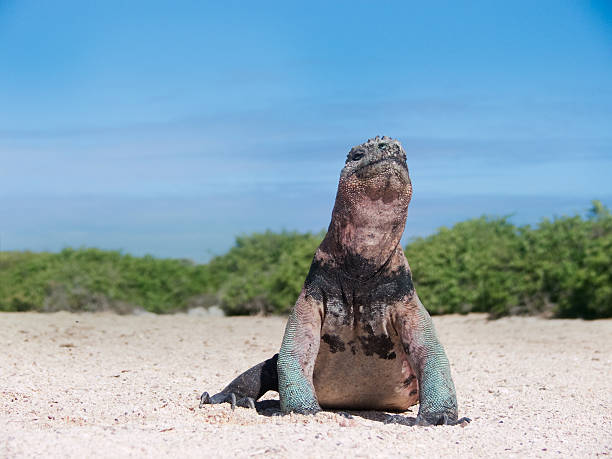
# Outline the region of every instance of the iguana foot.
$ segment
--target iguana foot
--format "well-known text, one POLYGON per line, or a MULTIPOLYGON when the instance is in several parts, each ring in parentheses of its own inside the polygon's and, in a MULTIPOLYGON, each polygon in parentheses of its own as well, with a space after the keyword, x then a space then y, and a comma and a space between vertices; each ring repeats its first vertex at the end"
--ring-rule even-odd
POLYGON ((235 393, 232 392, 226 393, 221 392, 211 397, 208 392, 204 392, 200 397, 200 401, 199 408, 201 408, 206 404, 211 404, 230 403, 232 411, 237 406, 248 408, 255 409, 255 400, 251 397, 242 397, 238 399, 235 393))
POLYGON ((397 424, 410 426, 414 426, 416 422, 415 418, 408 417, 400 415, 387 415, 387 416, 383 421, 384 424, 397 424))
POLYGON ((290 411, 297 414, 308 415, 316 415, 317 413, 322 411, 320 407, 316 407, 312 408, 297 408, 290 411))
POLYGON ((455 421, 451 424, 449 425, 462 425, 467 424, 471 422, 471 418, 465 417, 463 417, 455 421))
POLYGON ((425 415, 419 414, 416 419, 414 425, 422 426, 453 425, 457 425, 471 422, 471 419, 465 417, 458 419, 453 420, 445 413, 441 413, 443 414, 425 415))
POLYGON ((415 418, 413 418, 397 415, 388 416, 383 422, 386 424, 398 424, 412 426, 426 426, 449 425, 462 425, 471 422, 471 418, 464 417, 457 420, 452 420, 445 414, 426 418, 420 415, 415 418))
POLYGON ((293 413, 304 415, 315 415, 323 410, 319 409, 296 409, 289 412, 277 411, 272 412, 271 415, 274 416, 284 416, 289 415, 293 413))

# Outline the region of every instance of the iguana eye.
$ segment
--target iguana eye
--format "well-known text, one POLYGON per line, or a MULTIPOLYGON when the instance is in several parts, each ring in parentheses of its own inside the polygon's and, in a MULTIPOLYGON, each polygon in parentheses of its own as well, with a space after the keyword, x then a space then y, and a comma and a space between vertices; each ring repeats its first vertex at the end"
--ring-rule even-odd
POLYGON ((362 152, 358 152, 354 154, 352 160, 355 161, 359 160, 360 159, 364 156, 364 153, 362 152))

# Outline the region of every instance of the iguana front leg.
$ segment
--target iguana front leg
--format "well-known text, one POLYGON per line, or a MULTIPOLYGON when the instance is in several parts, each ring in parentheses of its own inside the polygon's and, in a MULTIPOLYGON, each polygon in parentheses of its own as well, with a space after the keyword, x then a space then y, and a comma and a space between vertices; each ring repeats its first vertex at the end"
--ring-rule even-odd
POLYGON ((268 390, 278 391, 277 363, 278 355, 276 353, 273 357, 252 367, 237 377, 220 392, 212 396, 207 392, 203 393, 200 398, 200 409, 206 404, 230 403, 232 410, 237 406, 255 408, 255 401, 264 395, 268 390))
POLYGON ((320 344, 320 334, 323 309, 322 303, 316 300, 303 289, 288 319, 283 340, 279 354, 277 367, 278 371, 278 387, 281 409, 284 413, 293 412, 305 414, 313 414, 321 410, 317 400, 313 383, 313 371, 320 344))
POLYGON ((415 291, 412 296, 399 307, 395 316, 395 325, 405 351, 417 376, 419 385, 419 410, 415 425, 426 425, 457 424, 465 421, 470 422, 468 418, 458 419, 458 410, 455 387, 451 376, 449 361, 442 346, 437 337, 433 323, 429 314, 420 301, 415 291))

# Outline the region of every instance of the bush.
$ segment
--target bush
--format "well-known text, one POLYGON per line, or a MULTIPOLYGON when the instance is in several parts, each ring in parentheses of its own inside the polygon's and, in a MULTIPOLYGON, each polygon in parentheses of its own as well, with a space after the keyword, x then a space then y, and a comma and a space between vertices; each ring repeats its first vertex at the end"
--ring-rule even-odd
POLYGON ((528 228, 524 232, 525 242, 529 249, 528 258, 529 265, 527 268, 535 289, 553 305, 553 313, 560 317, 582 317, 588 319, 612 316, 612 215, 599 201, 594 201, 593 206, 585 221, 579 217, 563 217, 552 221, 544 219, 536 230, 528 228))
POLYGON ((153 312, 170 312, 184 308, 191 297, 202 291, 204 266, 187 265, 183 260, 159 259, 148 256, 139 258, 113 251, 85 248, 77 250, 68 248, 56 254, 46 253, 2 253, 0 259, 0 310, 11 311, 37 310, 44 311, 114 310, 118 312, 130 312, 135 308, 141 307, 153 312))
POLYGON ((211 287, 219 292, 222 307, 227 314, 286 313, 296 301, 316 250, 323 237, 322 233, 317 234, 289 232, 276 233, 269 231, 236 238, 235 246, 226 254, 215 258, 207 265, 212 282, 211 287))
MULTIPOLYGON (((286 313, 297 299, 315 251, 325 233, 267 232, 236 237, 235 245, 226 254, 213 258, 207 265, 197 265, 187 260, 159 259, 150 256, 135 257, 117 252, 86 248, 64 250, 59 253, 0 252, 0 311, 107 310, 129 312, 138 307, 157 313, 173 312, 192 307, 218 304, 229 314, 286 313)), ((544 220, 536 227, 516 227, 505 218, 479 218, 461 222, 450 228, 442 228, 434 235, 413 240, 405 248, 420 298, 432 314, 479 312, 488 312, 494 317, 512 314, 543 314, 548 316, 593 318, 612 317, 612 215, 600 202, 595 201, 586 218, 578 216, 544 220)))
POLYGON ((482 217, 457 224, 450 229, 443 228, 430 237, 414 239, 405 250, 413 271, 414 281, 422 301, 433 314, 455 312, 488 312, 494 317, 512 314, 544 314, 548 316, 593 318, 612 317, 612 215, 599 201, 594 201, 586 220, 578 216, 544 220, 535 228, 528 226, 518 228, 509 223, 506 218, 490 219, 482 217))
POLYGON ((429 237, 416 239, 405 248, 419 296, 430 312, 436 314, 478 312, 491 312, 495 314, 502 314, 518 303, 523 289, 521 279, 522 275, 520 262, 523 249, 519 231, 504 218, 492 219, 482 217, 457 224, 452 229, 442 228, 436 234, 429 237))

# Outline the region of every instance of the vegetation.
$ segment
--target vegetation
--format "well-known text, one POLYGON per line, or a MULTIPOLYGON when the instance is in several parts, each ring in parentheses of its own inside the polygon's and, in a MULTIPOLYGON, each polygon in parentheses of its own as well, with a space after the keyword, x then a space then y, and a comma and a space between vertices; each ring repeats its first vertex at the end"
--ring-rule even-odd
MULTIPOLYGON (((159 259, 150 256, 135 257, 118 252, 84 248, 76 250, 69 248, 57 253, 1 252, 0 257, 0 310, 9 311, 103 310, 108 309, 123 313, 139 308, 158 313, 167 313, 199 306, 220 305, 227 314, 286 313, 296 299, 316 248, 325 234, 285 232, 279 233, 267 232, 238 237, 233 248, 224 255, 213 258, 207 265, 197 265, 187 260, 159 259)), ((612 317, 612 215, 600 202, 595 201, 586 218, 578 216, 544 220, 536 227, 516 227, 505 218, 478 218, 459 223, 451 228, 442 228, 434 235, 413 240, 405 247, 420 298, 433 314, 479 312, 488 312, 494 317, 512 314, 542 314, 547 316, 592 318, 612 317)))
POLYGON ((612 215, 599 201, 595 201, 585 220, 578 216, 544 220, 536 227, 517 227, 509 223, 507 218, 480 218, 459 223, 450 229, 442 228, 434 235, 412 241, 406 248, 419 296, 433 314, 477 312, 488 312, 494 317, 513 314, 543 314, 547 316, 593 318, 612 317, 612 215))
POLYGON ((234 247, 225 255, 214 258, 208 265, 208 270, 211 281, 208 288, 219 293, 220 303, 227 314, 286 313, 296 300, 312 260, 315 251, 325 233, 314 234, 310 233, 283 232, 279 234, 268 231, 264 233, 237 237, 234 247))
POLYGON ((96 249, 73 249, 67 248, 58 253, 3 252, 0 257, 0 310, 16 311, 35 310, 47 311, 68 310, 98 310, 111 309, 121 312, 131 312, 134 308, 141 307, 156 313, 168 312, 186 307, 189 299, 199 294, 206 283, 206 272, 188 261, 168 259, 157 259, 150 256, 135 257, 114 251, 104 251, 96 249))

